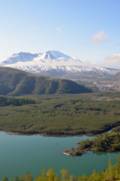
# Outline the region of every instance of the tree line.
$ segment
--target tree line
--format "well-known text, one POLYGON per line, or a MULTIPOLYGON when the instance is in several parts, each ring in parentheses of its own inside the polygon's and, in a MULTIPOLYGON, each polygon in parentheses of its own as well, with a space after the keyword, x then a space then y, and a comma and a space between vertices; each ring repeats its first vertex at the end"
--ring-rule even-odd
POLYGON ((63 169, 61 170, 59 175, 57 175, 53 169, 49 169, 48 171, 42 171, 39 175, 34 178, 32 175, 33 174, 27 174, 23 176, 17 177, 10 179, 6 177, 3 177, 2 181, 120 181, 120 160, 116 163, 118 164, 113 165, 109 160, 109 162, 108 166, 104 171, 100 172, 93 171, 89 176, 73 176, 65 169, 63 169))

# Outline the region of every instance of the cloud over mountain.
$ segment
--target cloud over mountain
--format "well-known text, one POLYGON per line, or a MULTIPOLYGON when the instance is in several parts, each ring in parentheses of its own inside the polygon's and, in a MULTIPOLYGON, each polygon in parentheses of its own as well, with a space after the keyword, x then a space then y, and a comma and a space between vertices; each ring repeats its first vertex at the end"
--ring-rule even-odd
POLYGON ((92 37, 92 42, 95 44, 99 44, 103 43, 108 39, 108 35, 103 31, 98 31, 100 32, 96 32, 92 37))
POLYGON ((106 57, 104 61, 105 65, 110 66, 117 68, 120 68, 120 53, 115 53, 111 55, 107 57, 106 57))

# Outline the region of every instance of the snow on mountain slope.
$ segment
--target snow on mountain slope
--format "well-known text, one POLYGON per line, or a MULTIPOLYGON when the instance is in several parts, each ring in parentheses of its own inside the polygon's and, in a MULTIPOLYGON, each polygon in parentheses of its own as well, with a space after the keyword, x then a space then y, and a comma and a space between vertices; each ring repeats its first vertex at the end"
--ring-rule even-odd
POLYGON ((81 60, 74 58, 71 57, 61 52, 53 50, 54 51, 47 51, 43 53, 35 54, 28 53, 22 52, 15 54, 6 60, 2 62, 2 66, 5 66, 15 68, 29 72, 34 73, 45 75, 49 75, 49 76, 53 75, 55 76, 60 75, 71 74, 69 73, 75 74, 75 73, 79 74, 82 72, 90 72, 102 74, 106 73, 108 74, 112 74, 116 73, 116 70, 114 69, 107 68, 94 65, 83 62, 81 60))
POLYGON ((39 59, 47 59, 51 60, 55 59, 59 60, 57 59, 70 59, 71 57, 67 55, 66 55, 63 53, 62 52, 53 50, 54 51, 48 51, 44 52, 40 57, 39 55, 39 59))
POLYGON ((18 62, 22 62, 31 61, 36 57, 39 55, 38 54, 34 54, 25 52, 19 52, 21 53, 14 54, 10 57, 2 62, 5 64, 14 64, 18 62))

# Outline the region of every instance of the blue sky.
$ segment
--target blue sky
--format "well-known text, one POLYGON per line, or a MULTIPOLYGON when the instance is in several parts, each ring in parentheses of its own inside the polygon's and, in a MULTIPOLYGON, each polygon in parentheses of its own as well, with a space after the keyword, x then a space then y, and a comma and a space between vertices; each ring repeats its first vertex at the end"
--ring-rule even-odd
POLYGON ((11 54, 19 51, 38 52, 48 50, 60 50, 70 55, 78 57, 83 60, 100 63, 103 62, 106 57, 110 57, 115 54, 119 55, 120 49, 120 40, 119 36, 120 32, 120 0, 0 0, 0 60, 4 59, 11 54))

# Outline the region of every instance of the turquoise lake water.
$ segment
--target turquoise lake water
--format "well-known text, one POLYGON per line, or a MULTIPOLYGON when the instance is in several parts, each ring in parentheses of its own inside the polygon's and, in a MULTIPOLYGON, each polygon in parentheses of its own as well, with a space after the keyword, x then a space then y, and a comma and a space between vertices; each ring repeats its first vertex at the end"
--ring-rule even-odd
POLYGON ((2 132, 0 132, 0 178, 5 175, 9 177, 12 177, 18 175, 22 175, 28 172, 30 172, 34 175, 35 175, 39 174, 41 170, 52 168, 54 168, 57 173, 63 168, 67 169, 74 175, 81 175, 88 174, 92 171, 95 170, 99 171, 104 169, 107 166, 108 160, 112 160, 114 164, 119 156, 120 158, 120 153, 95 154, 90 152, 82 156, 78 157, 70 157, 63 155, 63 153, 64 149, 73 147, 74 146, 81 140, 85 140, 88 136, 55 137, 48 137, 37 135, 28 136, 20 135, 15 135, 9 134, 2 132))

